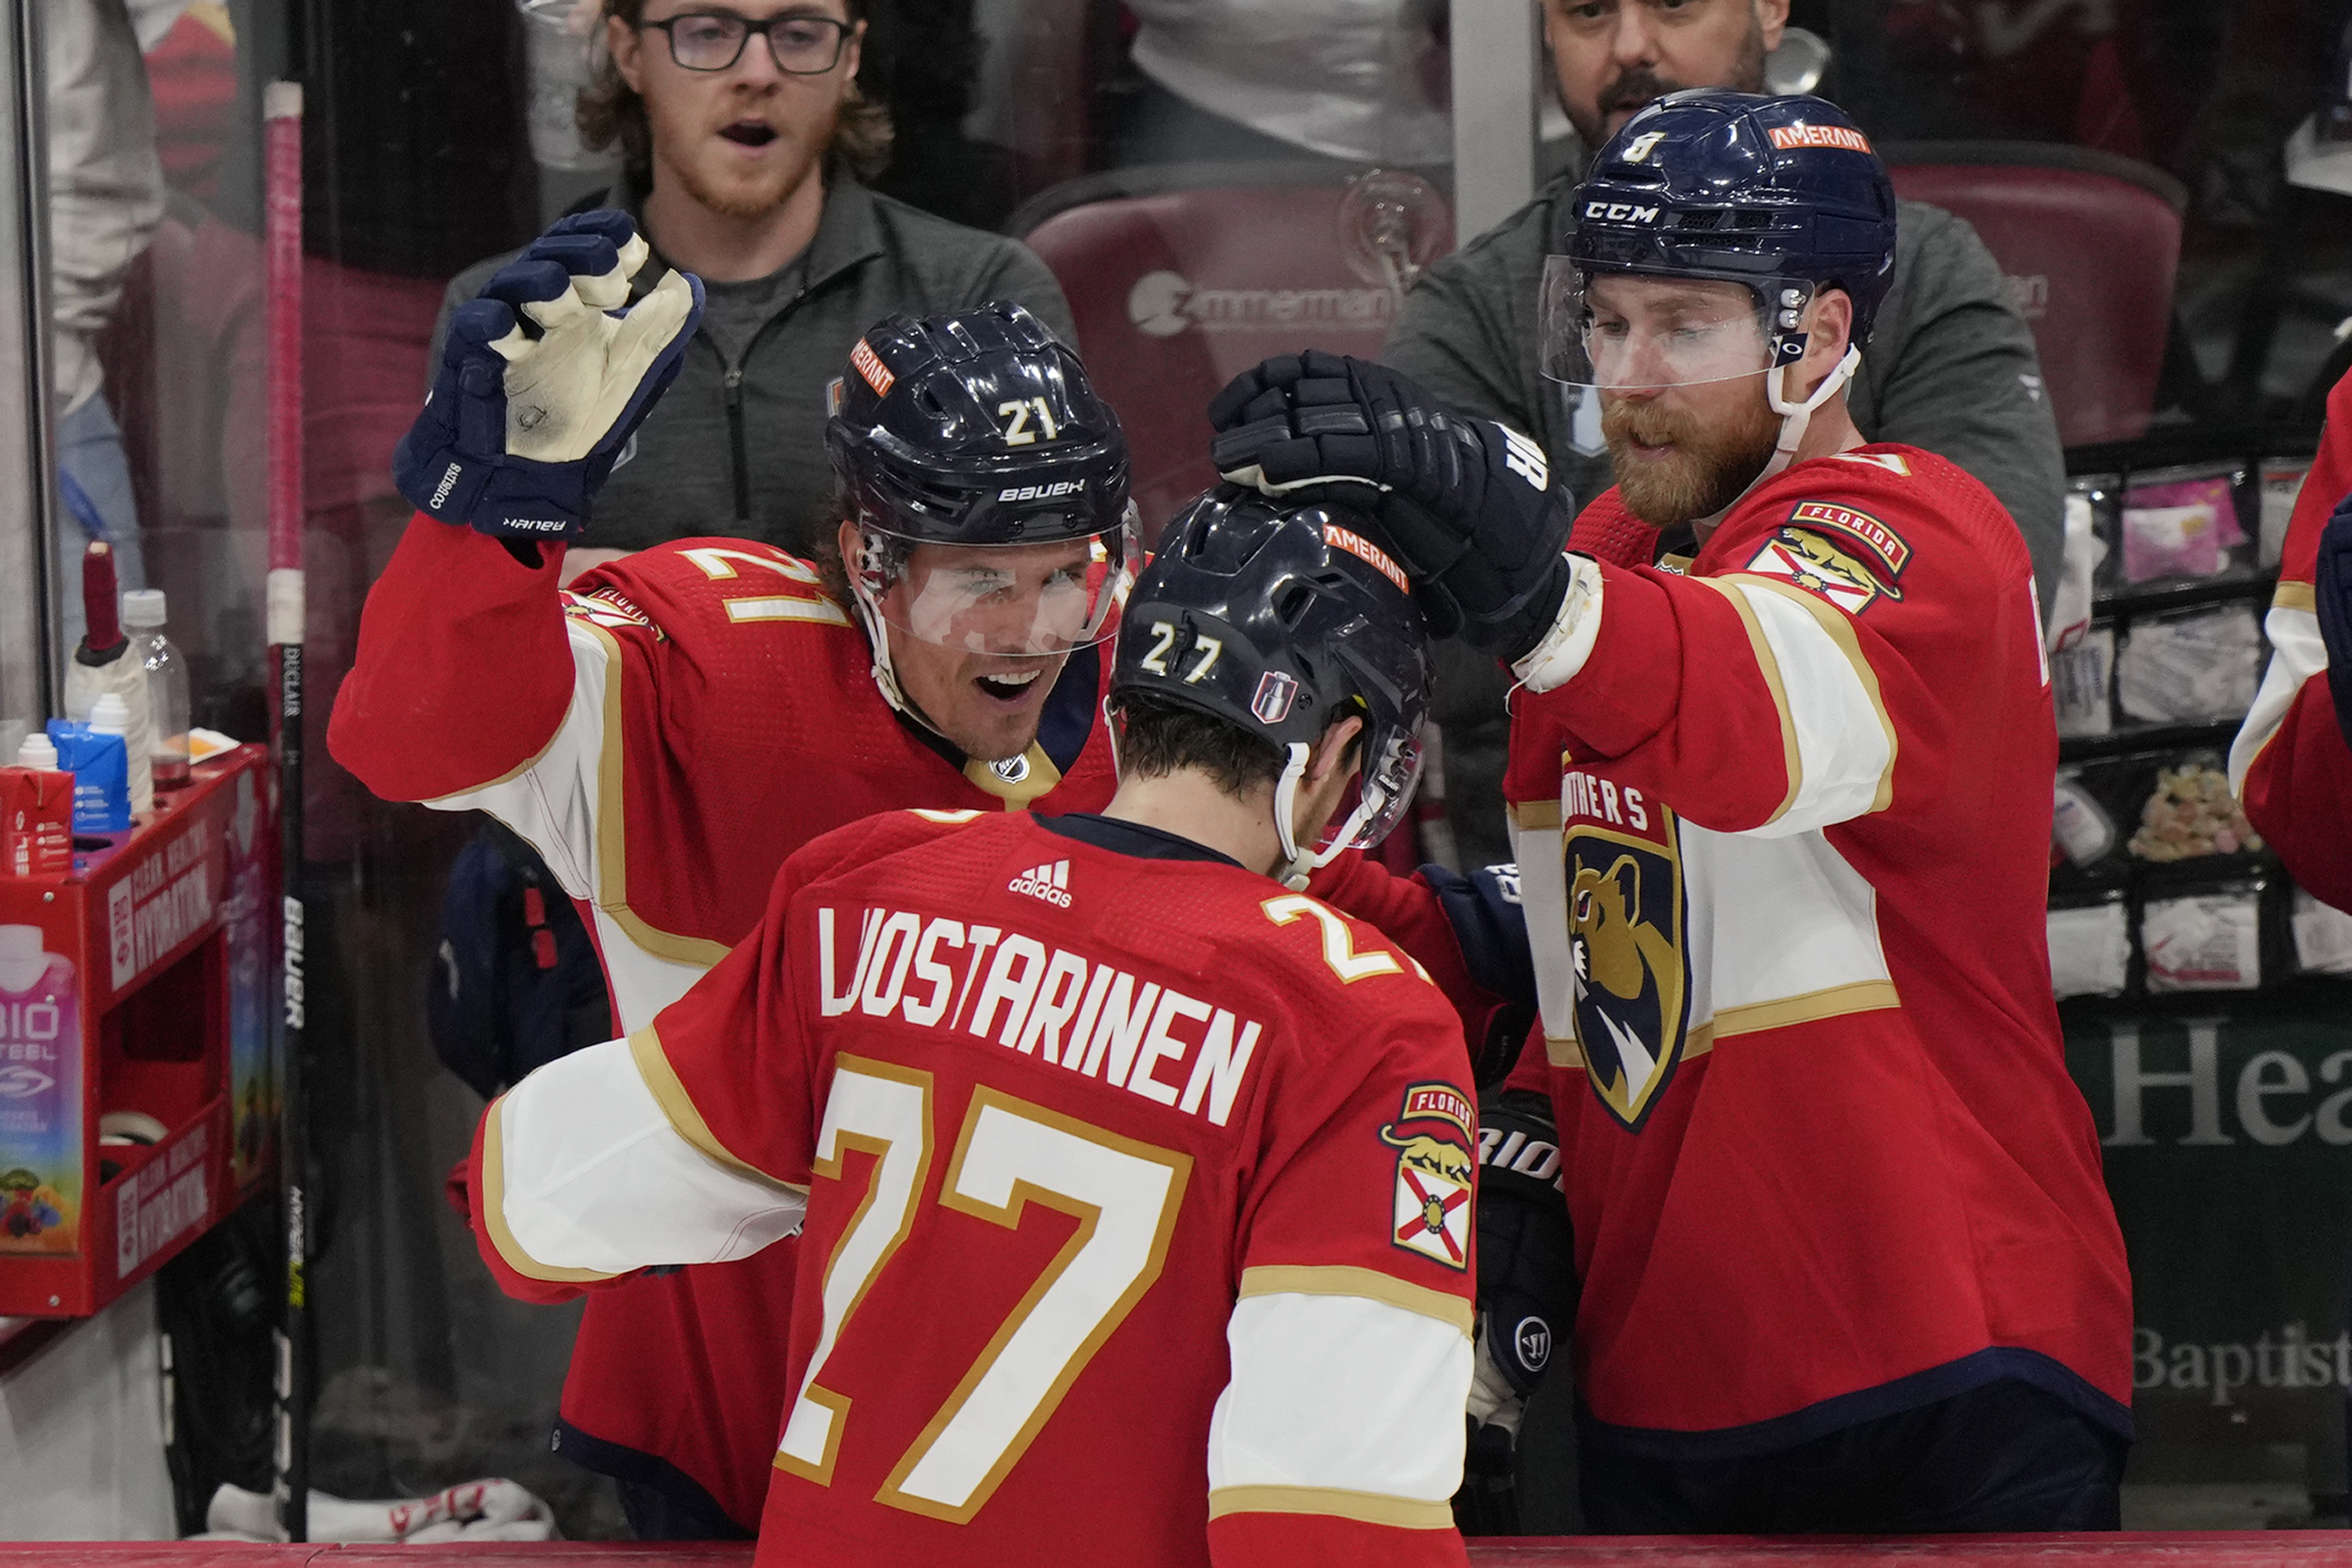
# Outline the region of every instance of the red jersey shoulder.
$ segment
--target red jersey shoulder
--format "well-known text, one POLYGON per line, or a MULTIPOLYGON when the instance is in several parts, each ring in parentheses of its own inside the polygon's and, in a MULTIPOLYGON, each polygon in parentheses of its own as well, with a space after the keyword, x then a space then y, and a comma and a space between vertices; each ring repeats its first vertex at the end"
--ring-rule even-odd
POLYGON ((898 757, 910 750, 872 682, 866 637, 846 611, 825 595, 817 566, 771 545, 733 538, 671 541, 593 569, 577 579, 567 599, 567 614, 612 633, 615 641, 638 652, 671 728, 694 734, 696 744, 772 755, 780 737, 800 746, 816 742, 845 755, 898 757))
POLYGON ((1650 565, 1661 531, 1627 511, 1617 488, 1612 487, 1580 513, 1572 527, 1568 548, 1611 564, 1633 567, 1650 565))
POLYGON ((845 879, 856 884, 870 881, 878 864, 908 850, 921 849, 950 852, 976 832, 981 837, 1003 831, 1017 816, 998 810, 909 808, 883 811, 826 832, 803 845, 788 860, 783 875, 797 887, 814 887, 845 879))
POLYGON ((1431 1027, 1449 1045, 1459 1045, 1459 1020, 1422 964, 1375 928, 1304 893, 1292 892, 1269 880, 1255 901, 1260 924, 1243 916, 1253 962, 1261 966, 1267 989, 1299 1023, 1298 1037, 1339 1048, 1367 1039, 1431 1027))
POLYGON ((2321 535, 2330 516, 2352 489, 2352 372, 2348 372, 2329 393, 2319 449, 2305 477, 2295 503, 2283 549, 2281 584, 2309 584, 2315 581, 2317 554, 2321 535))
POLYGON ((825 595, 818 566, 771 545, 745 540, 713 537, 669 542, 593 568, 576 579, 566 599, 569 613, 615 630, 642 626, 662 638, 684 641, 723 634, 740 641, 747 637, 771 647, 806 642, 814 630, 829 641, 859 637, 847 613, 825 595))
POLYGON ((1957 465, 1916 447, 1885 443, 1807 461, 1759 487, 1738 503, 1706 552, 1709 572, 1744 572, 1784 579, 1856 616, 1881 603, 1904 601, 1925 583, 1945 595, 1979 582, 1990 592, 2005 591, 2012 579, 2029 578, 2032 568, 2018 531, 1990 490, 1957 465))

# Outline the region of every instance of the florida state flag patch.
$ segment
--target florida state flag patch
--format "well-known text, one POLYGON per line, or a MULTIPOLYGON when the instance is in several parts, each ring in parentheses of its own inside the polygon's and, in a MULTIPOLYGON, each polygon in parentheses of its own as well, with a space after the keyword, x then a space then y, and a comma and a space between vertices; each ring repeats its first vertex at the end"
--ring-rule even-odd
POLYGON ((1381 1128, 1381 1142, 1399 1152, 1391 1218, 1391 1244, 1457 1270, 1467 1269, 1473 1223, 1474 1162, 1468 1147, 1475 1141, 1475 1104, 1454 1085, 1435 1082, 1411 1085, 1406 1089, 1398 1121, 1381 1128))

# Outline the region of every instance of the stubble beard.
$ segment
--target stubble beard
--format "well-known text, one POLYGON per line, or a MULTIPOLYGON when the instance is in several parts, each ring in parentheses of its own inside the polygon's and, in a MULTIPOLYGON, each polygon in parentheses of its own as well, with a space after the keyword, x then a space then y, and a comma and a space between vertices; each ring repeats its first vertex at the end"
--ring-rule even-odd
POLYGON ((1772 455, 1782 422, 1760 397, 1742 404, 1737 419, 1709 427, 1689 414, 1662 409, 1652 404, 1621 400, 1603 408, 1602 433, 1613 460, 1620 500, 1633 515, 1654 527, 1667 528, 1705 519, 1729 508, 1754 481, 1772 455), (1664 459, 1645 459, 1632 453, 1636 440, 1646 445, 1673 444, 1675 455, 1664 459))
POLYGON ((820 125, 782 131, 780 138, 787 154, 750 178, 715 179, 701 159, 705 150, 698 142, 692 153, 675 166, 684 190, 698 205, 723 217, 741 221, 762 218, 777 209, 814 174, 838 126, 837 106, 820 125))

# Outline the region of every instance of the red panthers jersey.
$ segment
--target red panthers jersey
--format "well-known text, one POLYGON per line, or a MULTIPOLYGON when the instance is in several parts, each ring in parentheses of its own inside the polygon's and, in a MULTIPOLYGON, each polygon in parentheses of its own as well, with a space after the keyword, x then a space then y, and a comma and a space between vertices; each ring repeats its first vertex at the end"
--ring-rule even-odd
MULTIPOLYGON (((772 546, 727 538, 677 541, 596 567, 560 592, 561 548, 544 545, 534 571, 486 535, 418 516, 368 596, 355 665, 337 697, 329 742, 337 759, 379 795, 452 810, 486 809, 533 844, 573 900, 599 947, 620 1029, 643 1028, 754 927, 785 858, 811 839, 877 811, 905 807, 1091 810, 1107 802, 1117 782, 1098 709, 1108 662, 1102 649, 1075 654, 1047 701, 1038 742, 1025 756, 998 764, 956 759, 891 711, 876 690, 866 637, 820 589, 816 568, 772 546)), ((756 1522, 783 1389, 777 1361, 750 1352, 781 1339, 789 1319, 793 1262, 787 1244, 740 1265, 646 1279, 588 1303, 564 1395, 563 1451, 600 1470, 630 1471, 629 1449, 666 1460, 748 1530, 756 1522)))
MULTIPOLYGON (((1660 537, 1606 493, 1580 518, 1570 546, 1601 561, 1600 624, 1581 667, 1549 689, 1517 696, 1507 786, 1540 1022, 1517 1081, 1549 1082, 1582 1288, 1572 1345, 1579 1393, 1601 1425, 1587 1438, 1663 1458, 1767 1452, 2004 1377, 2029 1381, 2128 1435, 2130 1285, 2089 1110, 2066 1070, 2049 975, 2043 910, 2056 742, 2028 555, 1999 502, 1963 470, 1918 448, 1881 444, 1797 465, 1739 500, 1694 557, 1653 562, 1660 537)), ((1375 889, 1360 866, 1326 893, 1417 949, 1450 940, 1444 914, 1419 879, 1375 889)))
POLYGON ((2251 822, 2284 859, 2296 882, 2327 903, 2352 911, 2352 756, 2329 689, 2328 654, 2319 631, 2314 585, 2320 535, 2333 511, 2352 491, 2352 375, 2331 391, 2320 452, 2304 482, 2284 542, 2280 578, 2264 630, 2274 652, 2263 682, 2230 755, 2230 776, 2251 822))
POLYGON ((1133 1564, 1465 1563, 1447 1501, 1459 1482, 1471 1366, 1474 1107, 1454 1013, 1424 974, 1367 927, 1179 838, 1108 819, 921 811, 873 819, 816 841, 788 865, 760 931, 648 1029, 546 1067, 488 1108, 475 1151, 476 1235, 507 1288, 530 1298, 655 1263, 740 1256, 806 1217, 790 1333, 756 1350, 790 1372, 758 1562, 882 1564, 1133 1564))

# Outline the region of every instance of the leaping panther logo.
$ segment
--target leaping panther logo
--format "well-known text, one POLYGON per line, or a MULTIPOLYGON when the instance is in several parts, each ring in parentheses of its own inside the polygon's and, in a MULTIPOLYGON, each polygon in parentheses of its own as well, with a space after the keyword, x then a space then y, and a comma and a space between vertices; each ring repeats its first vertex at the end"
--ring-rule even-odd
POLYGON ((1575 976, 1574 1022, 1580 1047, 1598 1098, 1629 1128, 1638 1129, 1672 1074, 1684 1045, 1688 977, 1683 945, 1683 889, 1671 823, 1663 847, 1590 830, 1572 835, 1567 847, 1570 950, 1575 976))

